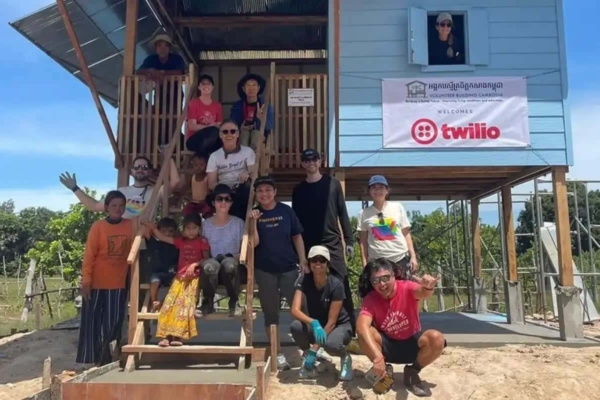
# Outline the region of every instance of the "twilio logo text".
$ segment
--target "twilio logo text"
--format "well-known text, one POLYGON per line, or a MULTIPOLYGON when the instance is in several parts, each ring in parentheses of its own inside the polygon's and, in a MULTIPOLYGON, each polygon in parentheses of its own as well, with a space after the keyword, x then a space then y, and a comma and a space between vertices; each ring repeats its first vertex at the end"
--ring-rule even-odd
POLYGON ((438 137, 439 131, 441 131, 441 138, 445 140, 494 140, 500 138, 501 134, 501 129, 495 126, 489 126, 485 123, 470 123, 466 126, 458 127, 443 124, 440 130, 436 123, 430 119, 423 118, 418 120, 412 125, 411 132, 412 138, 418 143, 424 145, 428 145, 434 142, 438 137))

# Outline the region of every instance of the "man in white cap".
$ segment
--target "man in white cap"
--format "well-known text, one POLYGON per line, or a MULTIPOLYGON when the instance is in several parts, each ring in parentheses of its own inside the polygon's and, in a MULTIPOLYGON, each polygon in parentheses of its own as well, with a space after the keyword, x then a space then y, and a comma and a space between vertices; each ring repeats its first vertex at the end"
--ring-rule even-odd
POLYGON ((155 79, 160 79, 161 76, 168 75, 184 75, 187 69, 187 66, 184 60, 180 55, 172 53, 172 41, 170 37, 163 33, 155 36, 152 41, 155 50, 155 54, 149 55, 144 61, 136 73, 143 75, 148 75, 155 79))

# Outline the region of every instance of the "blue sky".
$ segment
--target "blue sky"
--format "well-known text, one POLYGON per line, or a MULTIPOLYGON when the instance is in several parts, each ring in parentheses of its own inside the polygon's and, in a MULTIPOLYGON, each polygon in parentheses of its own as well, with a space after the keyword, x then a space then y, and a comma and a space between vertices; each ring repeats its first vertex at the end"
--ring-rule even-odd
MULTIPOLYGON (((59 184, 58 175, 63 171, 76 171, 79 183, 104 192, 114 187, 116 182, 116 171, 111 160, 111 150, 99 117, 87 88, 8 25, 7 23, 52 3, 48 0, 0 0, 0 7, 3 11, 0 23, 0 39, 5 45, 0 53, 0 88, 3 94, 0 99, 0 169, 3 173, 0 182, 0 202, 13 198, 18 209, 30 206, 45 206, 54 210, 66 209, 75 197, 59 184)), ((590 17, 597 9, 596 0, 564 1, 572 125, 574 134, 575 165, 570 172, 570 179, 600 179, 598 168, 600 113, 600 55, 589 45, 597 30, 595 19, 590 17)), ((484 222, 497 223, 497 206, 484 204, 482 212, 484 222)), ((444 205, 441 203, 426 203, 408 202, 406 208, 427 212, 444 205)), ((105 108, 116 132, 116 111, 110 106, 105 108)), ((359 204, 350 203, 350 215, 358 214, 359 204)), ((531 191, 531 185, 525 185, 514 190, 520 193, 531 191)))

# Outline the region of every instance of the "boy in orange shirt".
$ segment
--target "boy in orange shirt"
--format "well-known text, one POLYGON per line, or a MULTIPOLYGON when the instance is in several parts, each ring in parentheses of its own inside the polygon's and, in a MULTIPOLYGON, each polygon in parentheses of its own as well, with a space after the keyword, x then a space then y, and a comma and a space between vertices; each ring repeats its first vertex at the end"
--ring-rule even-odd
POLYGON ((126 309, 125 305, 127 298, 126 280, 128 268, 127 258, 133 241, 134 233, 134 220, 122 218, 125 211, 126 199, 120 191, 110 191, 104 201, 107 218, 93 224, 88 235, 83 260, 82 273, 83 277, 81 293, 83 298, 78 349, 76 359, 76 363, 103 365, 111 362, 111 358, 109 344, 119 336, 126 309))

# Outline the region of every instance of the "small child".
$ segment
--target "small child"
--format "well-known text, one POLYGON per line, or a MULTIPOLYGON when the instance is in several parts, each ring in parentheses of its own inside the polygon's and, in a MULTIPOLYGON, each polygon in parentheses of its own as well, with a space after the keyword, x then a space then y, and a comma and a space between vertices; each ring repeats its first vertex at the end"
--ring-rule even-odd
POLYGON ((150 224, 146 223, 151 228, 158 239, 174 245, 179 251, 179 259, 177 273, 171 285, 170 289, 160 310, 156 336, 164 339, 159 342, 159 347, 182 346, 182 339, 189 339, 197 335, 196 319, 194 315, 200 276, 200 267, 201 261, 209 258, 210 248, 207 240, 200 235, 201 229, 201 219, 199 215, 192 214, 185 217, 183 221, 183 236, 174 238, 164 235, 150 224))
POLYGON ((209 190, 208 187, 208 179, 206 171, 208 156, 201 154, 195 153, 191 161, 192 170, 194 174, 191 178, 192 199, 186 205, 182 213, 184 217, 191 214, 196 214, 200 215, 205 219, 209 218, 213 215, 214 211, 211 205, 205 201, 209 190))
MULTIPOLYGON (((179 258, 179 252, 175 246, 169 243, 159 240, 149 232, 146 236, 148 250, 152 252, 152 274, 150 280, 150 301, 152 312, 158 312, 161 305, 158 299, 158 292, 160 287, 169 285, 175 276, 179 258)), ((157 229, 162 235, 173 238, 177 235, 178 228, 175 220, 168 218, 163 218, 157 224, 157 229)))

